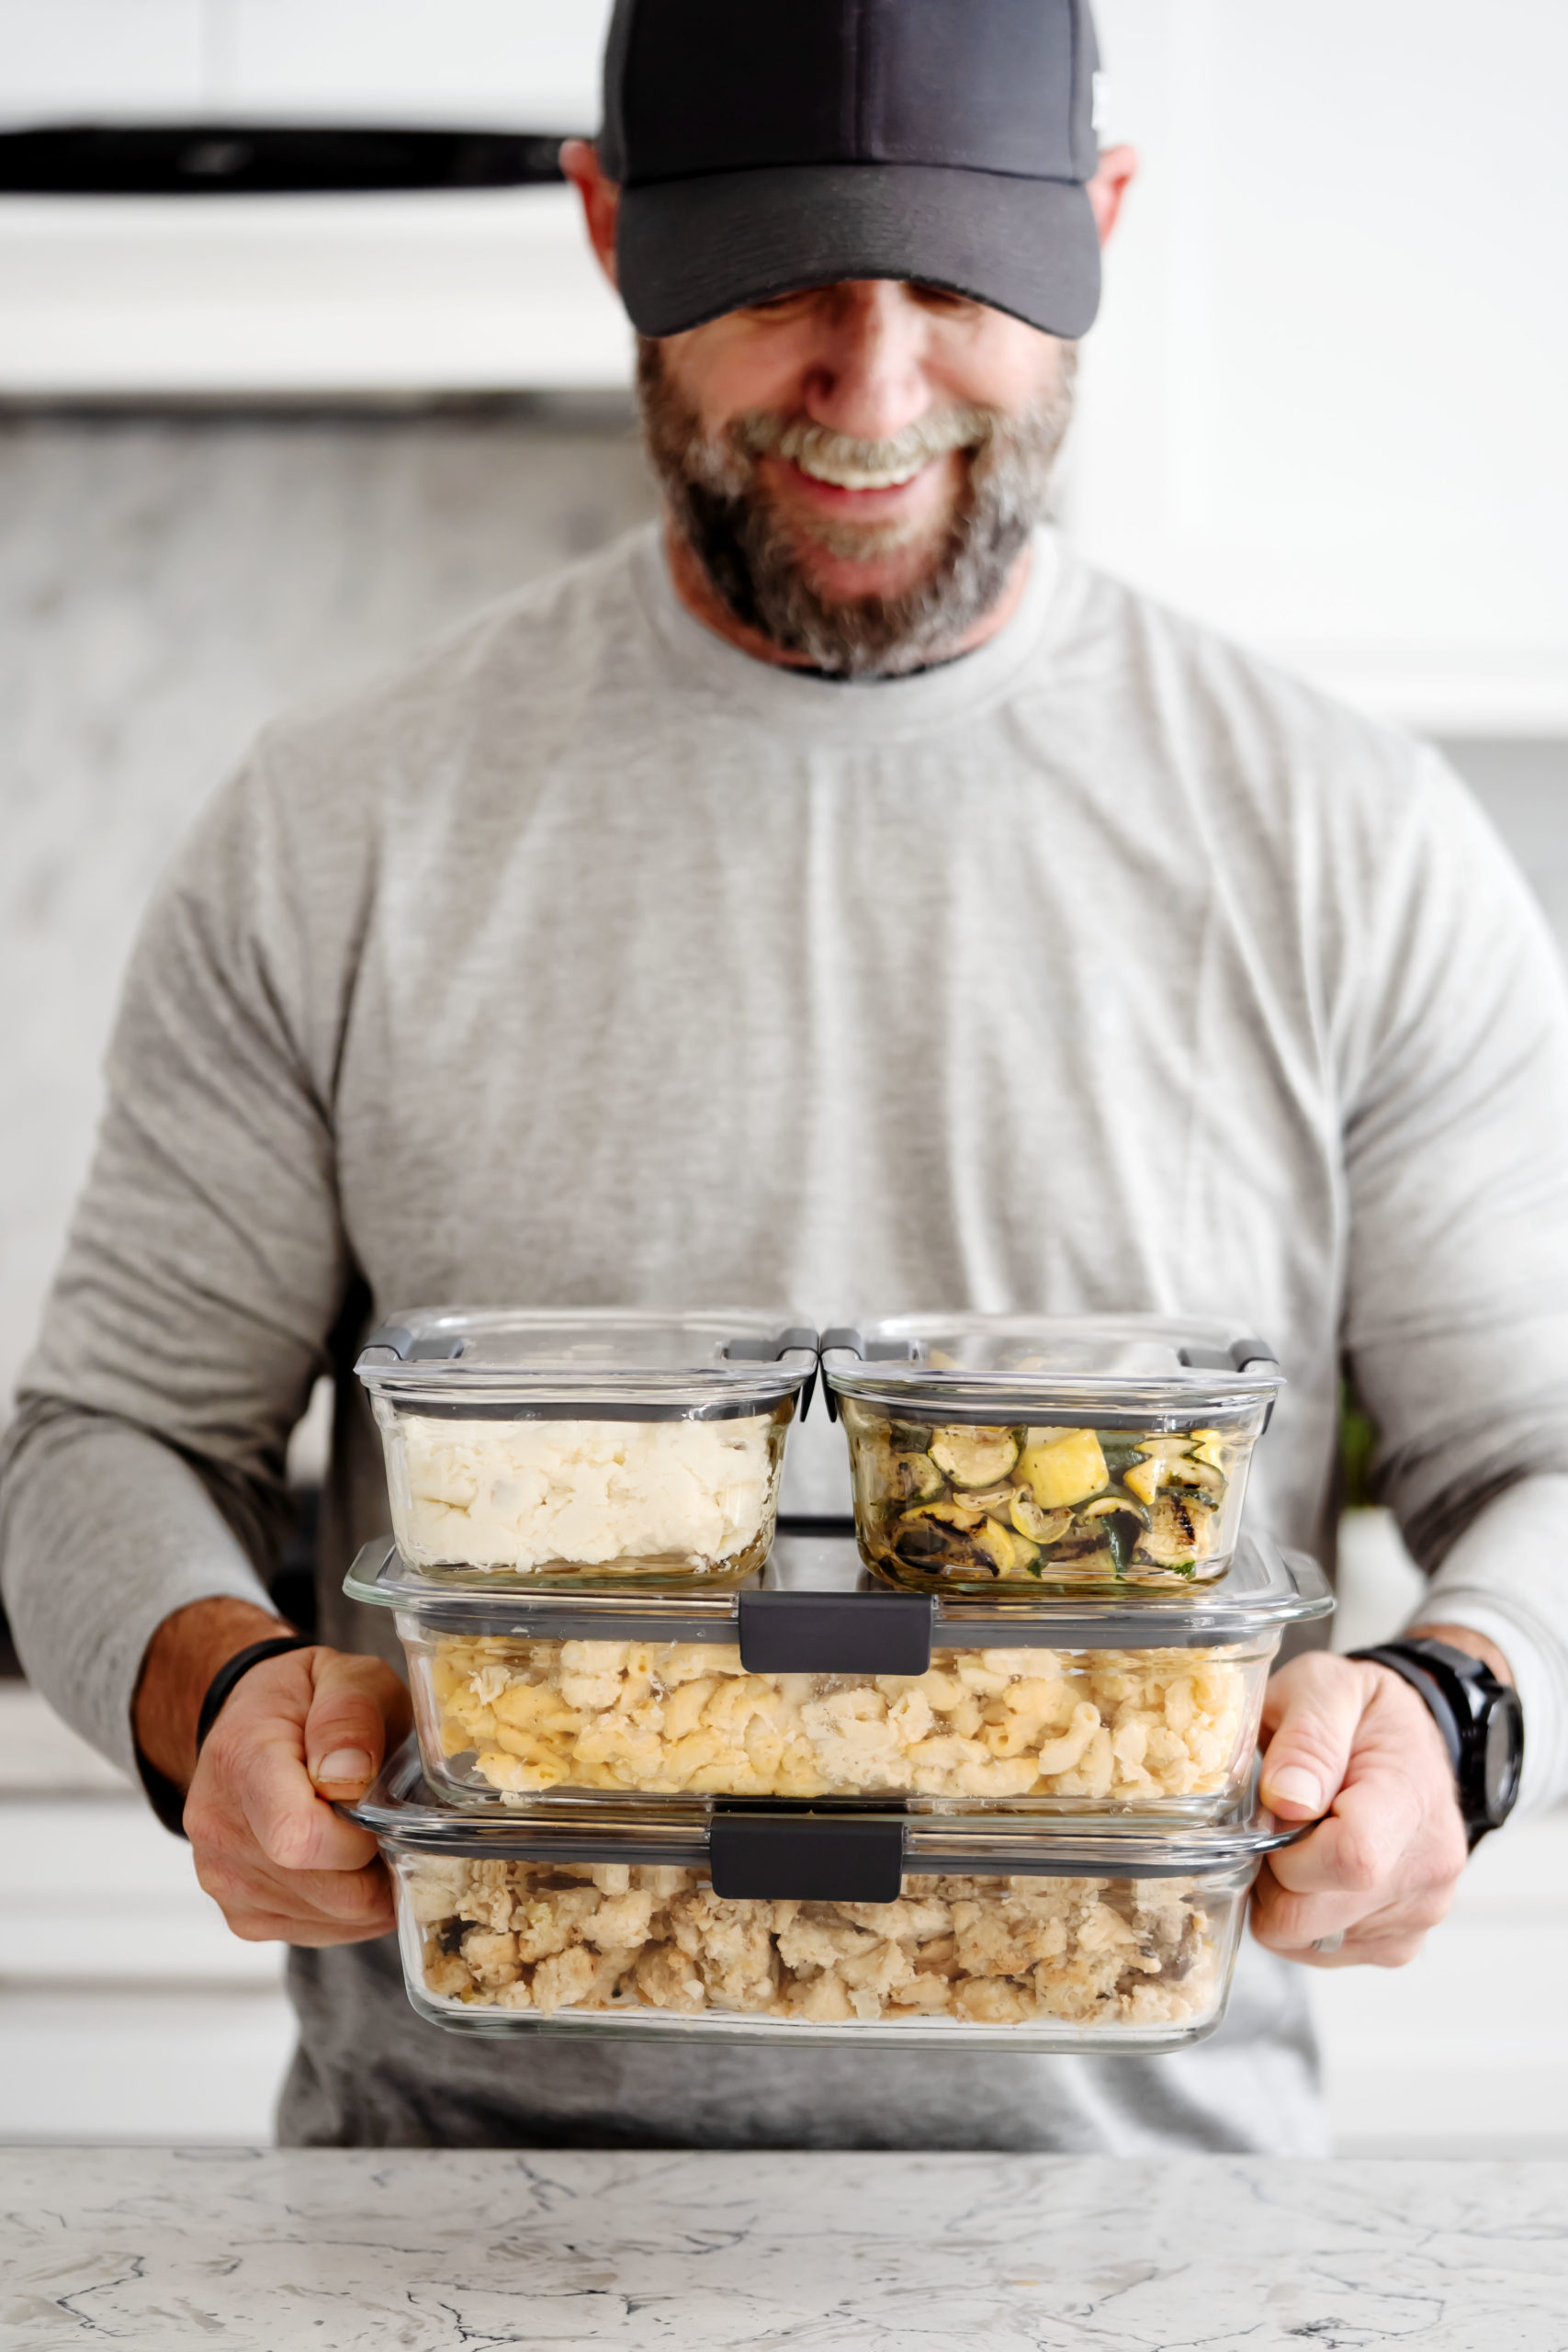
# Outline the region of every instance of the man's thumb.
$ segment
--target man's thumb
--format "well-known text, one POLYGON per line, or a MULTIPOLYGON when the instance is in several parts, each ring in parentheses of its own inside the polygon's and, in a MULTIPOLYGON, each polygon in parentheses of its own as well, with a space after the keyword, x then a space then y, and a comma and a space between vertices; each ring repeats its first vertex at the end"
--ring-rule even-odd
POLYGON ((1263 1756, 1259 1791, 1265 1806, 1285 1819, 1294 1821, 1315 1818, 1325 1813, 1343 1783, 1362 1708, 1362 1696, 1354 1678, 1335 1674, 1311 1678, 1299 1691, 1292 1691, 1263 1756))
POLYGON ((401 1701, 398 1717, 406 1716, 406 1698, 396 1677, 378 1661, 328 1655, 315 1661, 315 1693, 305 1725, 305 1752, 309 1777, 323 1795, 335 1800, 362 1794, 379 1771, 386 1747, 389 1700, 401 1701))

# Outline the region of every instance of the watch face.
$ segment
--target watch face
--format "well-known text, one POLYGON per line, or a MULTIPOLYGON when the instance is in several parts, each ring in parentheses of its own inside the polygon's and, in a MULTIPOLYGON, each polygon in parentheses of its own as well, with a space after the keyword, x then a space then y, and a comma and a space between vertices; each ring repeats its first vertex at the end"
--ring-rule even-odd
POLYGON ((1484 1768, 1484 1797, 1488 1822, 1500 1824, 1512 1809, 1517 1799, 1522 1762, 1522 1716, 1514 1692, 1499 1692, 1491 1704, 1485 1728, 1484 1768))

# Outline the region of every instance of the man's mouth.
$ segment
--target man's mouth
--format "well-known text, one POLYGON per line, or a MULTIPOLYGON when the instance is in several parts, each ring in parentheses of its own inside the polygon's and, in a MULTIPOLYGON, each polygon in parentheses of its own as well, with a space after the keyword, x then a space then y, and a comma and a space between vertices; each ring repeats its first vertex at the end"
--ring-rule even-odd
POLYGON ((902 488, 923 473, 934 460, 926 453, 900 464, 873 469, 839 461, 824 454, 804 451, 795 454, 794 464, 807 479, 844 491, 860 492, 881 492, 902 488))
POLYGON ((797 476, 802 489, 826 494, 824 503, 880 497, 890 502, 886 513, 901 503, 897 496, 957 456, 971 456, 988 440, 995 424, 990 413, 970 407, 958 406, 933 413, 893 435, 879 439, 853 437, 799 416, 786 421, 776 413, 761 413, 739 419, 733 429, 738 445, 753 459, 777 460, 797 476))

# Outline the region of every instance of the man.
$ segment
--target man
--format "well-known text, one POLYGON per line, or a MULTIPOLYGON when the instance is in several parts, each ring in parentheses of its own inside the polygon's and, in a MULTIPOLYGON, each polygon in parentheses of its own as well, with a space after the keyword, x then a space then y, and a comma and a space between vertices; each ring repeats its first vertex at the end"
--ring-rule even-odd
MULTIPOLYGON (((7 1600, 29 1670, 73 1722, 144 1777, 240 1935, 287 1939, 302 2036, 280 2127, 293 2142, 1315 2148, 1323 2143, 1297 1968, 1409 1959, 1447 1905, 1473 1827, 1504 1810, 1477 1787, 1462 1704, 1506 1768, 1511 1679, 1523 1691, 1533 1796, 1568 1786, 1568 1617, 1557 1553, 1568 1490, 1568 1015, 1543 926, 1484 825, 1440 763, 1087 571, 1039 523, 1131 156, 1094 149, 1091 27, 1081 0, 621 0, 611 33, 602 144, 567 151, 595 246, 640 331, 641 394, 667 524, 502 605, 367 696, 273 733, 199 827, 152 910, 130 976, 98 1158, 10 1437, 1 1532, 7 1600), (1295 1661, 1271 1685, 1264 1790, 1283 1815, 1322 1823, 1265 1875, 1231 2022, 1205 2050, 1159 2062, 470 2042, 432 2031, 405 2007, 380 1866, 325 1800, 358 1794, 408 1718, 402 1688, 337 1589, 345 1558, 385 1518, 376 1438, 345 1367, 380 1313, 423 1301, 709 1305, 755 1298, 832 1319, 898 1306, 1228 1312, 1272 1338, 1292 1379, 1254 1477, 1255 1511, 1288 1541, 1326 1540, 1342 1353, 1381 1425, 1382 1484, 1437 1583, 1426 1614, 1446 1651, 1295 1661), (229 1668, 279 1629, 257 1577, 276 1546, 286 1433, 323 1366, 339 1374, 318 1646, 229 1668), (209 1691, 224 1700, 197 1760, 197 1716, 209 1691)), ((795 1508, 842 1508, 843 1463, 814 1423, 798 1442, 795 1508)))

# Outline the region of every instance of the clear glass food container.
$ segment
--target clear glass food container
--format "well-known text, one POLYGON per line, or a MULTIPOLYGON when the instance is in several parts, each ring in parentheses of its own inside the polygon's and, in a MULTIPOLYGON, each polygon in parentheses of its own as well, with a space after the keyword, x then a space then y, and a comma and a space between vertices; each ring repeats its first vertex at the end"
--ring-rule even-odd
POLYGON ((1060 1317, 954 1315, 897 1316, 824 1334, 822 1362, 829 1410, 841 1418, 850 1444, 857 1532, 865 1561, 900 1586, 995 1592, 1010 1584, 1076 1591, 1132 1585, 1184 1589, 1224 1574, 1235 1553, 1252 1448, 1265 1429, 1283 1375, 1265 1344, 1225 1325, 1136 1316, 1060 1317))
POLYGON ((381 1430, 394 1534, 406 1558, 432 1570, 535 1584, 636 1581, 674 1589, 711 1579, 743 1577, 761 1565, 772 1544, 788 1424, 808 1406, 817 1367, 816 1333, 779 1315, 718 1312, 674 1317, 645 1312, 429 1309, 403 1314, 372 1334, 355 1363, 381 1430))
POLYGON ((1156 1834, 1105 1825, 999 1834, 974 1822, 919 1823, 879 1815, 719 1814, 699 1825, 604 1813, 570 1822, 452 1815, 432 1804, 412 1744, 352 1816, 375 1832, 393 1874, 408 1998, 423 2018, 464 2031, 940 2047, 992 2046, 1093 2054, 1173 2050, 1205 2038, 1223 2018, 1250 1886, 1263 1854, 1292 1838, 1267 1816, 1156 1834))
POLYGON ((453 1805, 559 1809, 615 1800, 636 1808, 708 1807, 715 1799, 876 1803, 912 1812, 1145 1813, 1171 1821, 1213 1819, 1235 1810, 1252 1766, 1265 1681, 1288 1625, 1328 1614, 1333 1600, 1315 1563, 1245 1537, 1231 1577, 1194 1598, 1155 1590, 1054 1603, 891 1592, 864 1572, 853 1543, 782 1535, 761 1577, 742 1589, 658 1601, 604 1595, 451 1593, 382 1542, 366 1547, 344 1583, 350 1598, 393 1609, 406 1655, 425 1774, 432 1789, 453 1805))

